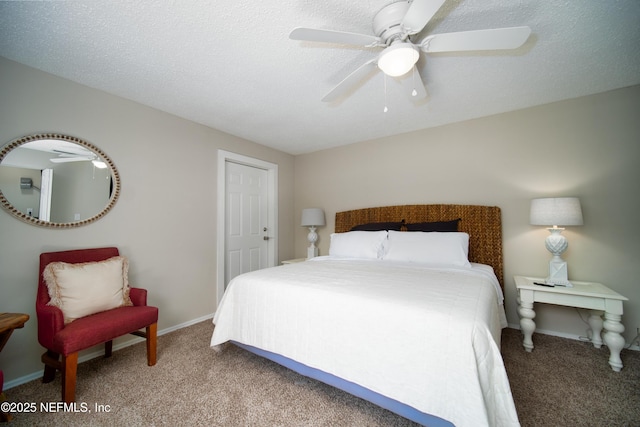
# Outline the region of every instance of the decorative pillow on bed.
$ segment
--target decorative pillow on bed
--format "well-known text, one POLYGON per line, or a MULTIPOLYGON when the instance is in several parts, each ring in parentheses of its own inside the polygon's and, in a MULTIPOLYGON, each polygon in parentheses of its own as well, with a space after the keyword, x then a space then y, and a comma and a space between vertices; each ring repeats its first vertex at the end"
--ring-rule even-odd
POLYGON ((404 225, 404 221, 402 222, 380 222, 357 225, 351 228, 351 231, 383 231, 390 230, 401 231, 401 227, 404 225))
POLYGON ((405 224, 407 231, 437 232, 458 232, 458 224, 461 218, 449 221, 425 222, 409 224, 405 224))
POLYGON ((43 272, 43 277, 47 285, 49 295, 51 299, 48 305, 55 306, 63 311, 65 325, 81 317, 119 307, 133 305, 129 297, 128 268, 128 259, 122 256, 116 256, 103 261, 96 262, 76 263, 52 262, 46 266, 43 272))
POLYGON ((468 254, 469 235, 467 233, 451 232, 401 232, 389 231, 386 252, 382 258, 386 260, 426 263, 456 266, 469 267, 468 254))
POLYGON ((331 234, 329 256, 366 259, 379 259, 384 253, 383 244, 387 238, 387 231, 352 231, 348 232, 331 234))

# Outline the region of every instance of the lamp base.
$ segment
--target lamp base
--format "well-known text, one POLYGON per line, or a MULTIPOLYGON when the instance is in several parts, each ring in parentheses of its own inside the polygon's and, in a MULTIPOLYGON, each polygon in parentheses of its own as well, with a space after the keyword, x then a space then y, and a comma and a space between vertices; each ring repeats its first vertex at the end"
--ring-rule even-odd
POLYGON ((310 226, 309 229, 310 230, 307 236, 309 244, 308 248, 307 249, 307 259, 313 258, 318 256, 318 249, 315 245, 316 240, 317 242, 318 237, 315 226, 310 226))
POLYGON ((546 284, 551 284, 557 286, 573 287, 573 286, 568 279, 567 263, 560 259, 552 259, 549 264, 549 276, 545 280, 546 284))
POLYGON ((307 249, 307 259, 313 258, 318 256, 318 249, 314 244, 313 246, 309 246, 307 249))

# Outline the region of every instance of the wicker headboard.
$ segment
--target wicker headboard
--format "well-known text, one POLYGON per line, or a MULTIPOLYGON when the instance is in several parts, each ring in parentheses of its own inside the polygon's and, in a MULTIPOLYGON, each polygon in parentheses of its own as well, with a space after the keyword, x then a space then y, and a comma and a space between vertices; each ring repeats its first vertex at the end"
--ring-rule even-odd
POLYGON ((460 217, 459 232, 467 232, 470 236, 469 247, 469 261, 492 266, 502 287, 504 287, 503 270, 502 237, 501 212, 499 207, 491 206, 441 204, 434 205, 406 205, 369 208, 340 212, 336 212, 335 223, 335 232, 346 232, 356 225, 377 222, 399 222, 403 220, 407 223, 442 221, 454 220, 460 217))

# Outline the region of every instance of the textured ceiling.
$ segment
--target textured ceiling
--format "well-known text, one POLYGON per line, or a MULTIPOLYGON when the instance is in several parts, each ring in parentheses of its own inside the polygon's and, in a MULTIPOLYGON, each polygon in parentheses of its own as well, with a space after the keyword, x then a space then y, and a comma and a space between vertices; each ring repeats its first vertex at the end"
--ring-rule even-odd
POLYGON ((370 34, 373 15, 390 1, 243 0, 125 1, 0 2, 0 56, 176 115, 282 151, 297 154, 417 130, 629 86, 640 84, 640 0, 448 0, 420 36, 436 33, 527 25, 533 32, 524 46, 510 53, 423 54, 418 64, 430 98, 413 103, 394 80, 387 78, 386 103, 383 74, 377 72, 346 97, 330 105, 320 101, 325 94, 360 65, 376 56, 378 49, 294 41, 287 36, 295 26, 329 29, 370 34))

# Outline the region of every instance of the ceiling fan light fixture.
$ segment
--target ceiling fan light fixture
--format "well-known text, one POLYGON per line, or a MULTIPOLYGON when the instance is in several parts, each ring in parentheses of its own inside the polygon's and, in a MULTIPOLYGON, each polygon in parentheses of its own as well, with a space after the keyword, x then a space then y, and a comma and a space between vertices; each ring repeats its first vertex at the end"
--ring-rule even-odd
POLYGON ((105 162, 98 160, 92 160, 92 164, 97 168, 101 169, 105 169, 107 168, 107 164, 105 162))
POLYGON ((387 75, 393 77, 402 76, 410 71, 419 59, 419 52, 417 48, 410 43, 404 42, 398 42, 384 49, 380 54, 378 60, 378 67, 387 75))

